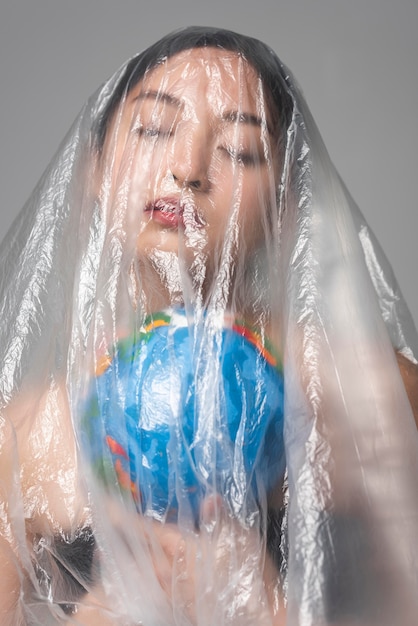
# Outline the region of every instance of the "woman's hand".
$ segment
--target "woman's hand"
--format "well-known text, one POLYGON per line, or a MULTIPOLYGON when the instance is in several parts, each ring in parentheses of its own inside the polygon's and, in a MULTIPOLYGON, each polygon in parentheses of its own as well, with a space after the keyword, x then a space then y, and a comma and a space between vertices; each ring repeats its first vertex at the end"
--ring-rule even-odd
MULTIPOLYGON (((128 514, 126 509, 113 501, 106 506, 108 517, 115 535, 115 545, 119 546, 117 555, 120 565, 122 577, 129 576, 121 582, 124 591, 134 578, 133 589, 139 591, 134 607, 141 606, 137 616, 139 620, 168 624, 181 623, 190 626, 212 626, 218 624, 233 626, 283 626, 285 622, 285 612, 278 572, 266 552, 264 539, 260 537, 259 529, 246 527, 227 513, 220 497, 208 497, 202 504, 199 530, 186 529, 173 523, 162 523, 135 513, 128 514), (127 546, 126 554, 120 554, 120 546, 127 546)), ((112 580, 118 580, 114 573, 111 568, 112 580)), ((132 617, 127 609, 127 617, 132 617)))
POLYGON ((154 568, 161 585, 170 596, 175 614, 184 615, 192 625, 223 624, 281 626, 285 624, 285 610, 281 593, 278 573, 266 551, 257 529, 245 527, 227 514, 219 497, 209 497, 202 503, 200 531, 196 533, 184 533, 174 524, 161 524, 153 521, 147 531, 150 548, 153 555, 154 568))

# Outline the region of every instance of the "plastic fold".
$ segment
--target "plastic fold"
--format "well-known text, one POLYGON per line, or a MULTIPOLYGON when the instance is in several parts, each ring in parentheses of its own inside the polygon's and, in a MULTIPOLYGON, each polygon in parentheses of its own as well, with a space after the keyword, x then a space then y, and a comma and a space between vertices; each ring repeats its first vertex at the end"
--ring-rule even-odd
POLYGON ((1 246, 0 412, 0 624, 60 624, 326 626, 414 626, 418 612, 417 588, 418 539, 418 444, 414 416, 396 356, 415 370, 418 336, 386 257, 333 166, 296 82, 274 53, 261 42, 223 30, 193 27, 174 32, 130 60, 89 99, 1 246))

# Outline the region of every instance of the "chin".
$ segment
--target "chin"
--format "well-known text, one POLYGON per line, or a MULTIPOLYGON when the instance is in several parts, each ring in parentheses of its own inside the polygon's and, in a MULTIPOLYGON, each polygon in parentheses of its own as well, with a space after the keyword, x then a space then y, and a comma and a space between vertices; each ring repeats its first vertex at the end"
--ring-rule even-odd
POLYGON ((154 233, 142 233, 137 240, 137 251, 138 257, 150 257, 156 252, 162 252, 173 253, 177 255, 179 254, 179 235, 178 231, 169 232, 165 230, 164 232, 154 233))

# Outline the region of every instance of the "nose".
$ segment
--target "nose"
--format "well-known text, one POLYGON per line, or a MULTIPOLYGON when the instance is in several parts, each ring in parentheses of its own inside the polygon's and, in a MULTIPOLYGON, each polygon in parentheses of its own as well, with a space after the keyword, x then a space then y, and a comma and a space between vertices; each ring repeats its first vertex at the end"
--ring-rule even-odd
POLYGON ((208 192, 210 189, 210 182, 209 171, 211 160, 211 155, 210 134, 203 121, 193 121, 187 129, 178 129, 175 136, 171 147, 168 164, 171 175, 178 185, 203 192, 208 192))

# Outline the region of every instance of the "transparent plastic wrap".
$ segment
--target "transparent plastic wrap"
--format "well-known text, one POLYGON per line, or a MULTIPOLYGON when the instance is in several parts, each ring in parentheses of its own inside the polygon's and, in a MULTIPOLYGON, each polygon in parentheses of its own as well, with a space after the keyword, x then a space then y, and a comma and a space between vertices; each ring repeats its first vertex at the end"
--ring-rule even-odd
POLYGON ((171 34, 129 61, 88 101, 1 247, 0 570, 0 624, 83 624, 328 626, 411 626, 416 623, 418 558, 418 444, 413 410, 418 342, 414 325, 383 252, 334 169, 297 85, 273 52, 262 43, 227 31, 193 27, 171 34))

